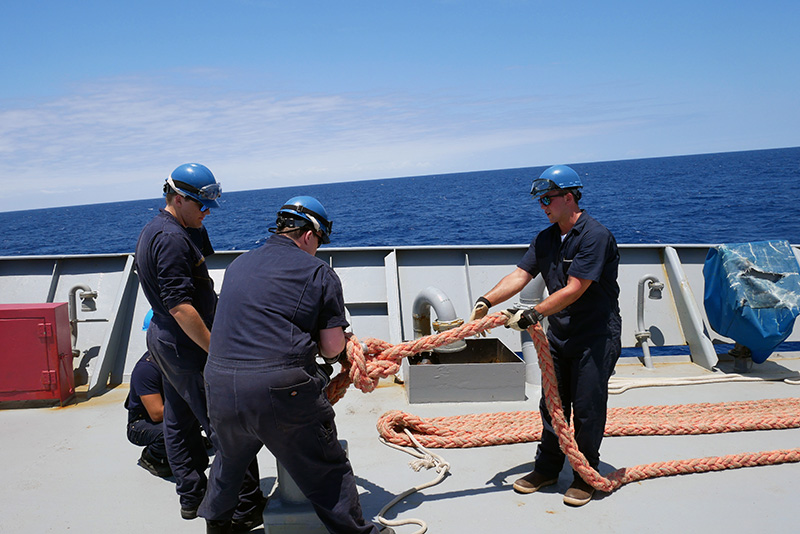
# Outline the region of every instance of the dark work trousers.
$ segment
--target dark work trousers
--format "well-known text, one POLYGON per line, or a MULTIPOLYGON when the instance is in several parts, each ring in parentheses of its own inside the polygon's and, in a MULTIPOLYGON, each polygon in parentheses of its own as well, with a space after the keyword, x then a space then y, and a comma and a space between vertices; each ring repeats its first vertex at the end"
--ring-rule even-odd
POLYGON ((127 438, 132 444, 145 447, 150 455, 158 461, 166 461, 167 459, 164 437, 163 426, 161 422, 157 423, 153 423, 143 418, 137 420, 127 424, 127 438))
MULTIPOLYGON (((190 509, 199 507, 206 490, 207 482, 205 471, 209 465, 207 452, 202 439, 201 428, 205 431, 215 446, 214 430, 210 426, 207 412, 204 380, 202 372, 206 354, 186 354, 188 350, 158 339, 153 323, 148 331, 148 348, 164 374, 164 435, 167 455, 176 483, 176 488, 182 508, 190 509)), ((257 461, 254 455, 244 478, 244 482, 237 486, 238 500, 234 516, 237 520, 245 517, 259 505, 264 496, 261 492, 257 461)))
MULTIPOLYGON (((608 396, 608 383, 620 354, 621 348, 618 336, 600 335, 587 339, 559 341, 548 335, 565 418, 568 424, 572 415, 577 446, 594 469, 598 469, 600 458, 599 450, 605 430, 608 396)), ((565 455, 560 449, 557 437, 553 430, 551 417, 546 407, 543 390, 540 402, 540 411, 543 422, 542 438, 538 447, 534 470, 548 477, 557 477, 564 463, 565 455)))
POLYGON ((377 534, 377 528, 363 518, 352 468, 338 440, 334 419, 334 411, 323 390, 327 380, 318 376, 312 376, 302 368, 275 369, 267 370, 262 362, 255 365, 238 362, 223 366, 209 360, 205 372, 210 421, 216 432, 218 452, 211 469, 208 491, 198 514, 206 519, 221 520, 228 519, 236 503, 235 489, 239 486, 248 463, 264 444, 285 468, 300 489, 312 504, 318 516, 329 531, 336 534, 377 534))

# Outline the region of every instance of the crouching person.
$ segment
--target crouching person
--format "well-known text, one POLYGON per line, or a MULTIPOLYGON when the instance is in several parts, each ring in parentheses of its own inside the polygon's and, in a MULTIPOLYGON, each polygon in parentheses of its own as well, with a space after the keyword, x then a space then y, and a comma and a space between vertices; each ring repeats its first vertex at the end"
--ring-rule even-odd
POLYGON ((132 444, 144 447, 138 464, 152 474, 159 477, 168 477, 173 475, 167 460, 163 428, 163 416, 164 410, 162 373, 147 351, 135 365, 131 374, 130 385, 130 390, 125 402, 125 406, 128 411, 127 438, 132 444))

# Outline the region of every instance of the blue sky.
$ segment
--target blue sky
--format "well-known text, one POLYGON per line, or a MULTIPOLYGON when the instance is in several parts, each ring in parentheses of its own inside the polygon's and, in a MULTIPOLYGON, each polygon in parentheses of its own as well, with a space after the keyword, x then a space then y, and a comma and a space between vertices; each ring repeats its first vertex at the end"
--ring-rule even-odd
POLYGON ((0 147, 1 211, 158 197, 163 180, 177 164, 196 161, 208 165, 227 191, 453 172, 796 146, 800 145, 800 1, 525 1, 521 0, 465 1, 256 1, 45 1, 29 0, 3 3, 0 20, 0 147))

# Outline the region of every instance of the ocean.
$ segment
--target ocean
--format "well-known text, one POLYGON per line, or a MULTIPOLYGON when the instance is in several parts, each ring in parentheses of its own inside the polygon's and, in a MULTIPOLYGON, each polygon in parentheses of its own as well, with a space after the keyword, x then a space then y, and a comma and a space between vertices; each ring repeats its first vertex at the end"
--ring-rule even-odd
MULTIPOLYGON (((532 167, 279 188, 222 193, 223 209, 215 210, 205 220, 215 250, 248 250, 264 242, 279 207, 293 195, 313 195, 322 202, 334 222, 331 245, 336 247, 501 244, 527 244, 549 222, 529 194, 531 182, 547 167, 532 167)), ((569 164, 581 175, 584 185, 581 207, 611 230, 620 244, 734 243, 778 239, 800 245, 800 147, 791 148, 605 162, 569 164)), ((165 203, 160 195, 161 178, 150 178, 154 199, 0 213, 0 256, 132 253, 140 230, 165 203)), ((218 176, 224 190, 225 176, 218 176)))

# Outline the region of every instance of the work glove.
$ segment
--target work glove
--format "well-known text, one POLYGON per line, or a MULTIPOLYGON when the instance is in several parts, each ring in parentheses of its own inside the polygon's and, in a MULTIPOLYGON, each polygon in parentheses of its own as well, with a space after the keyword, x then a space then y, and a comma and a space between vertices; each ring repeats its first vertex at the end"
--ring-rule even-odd
POLYGON ((344 349, 334 357, 328 358, 320 354, 320 356, 325 363, 331 365, 337 363, 342 358, 346 359, 347 355, 346 354, 346 345, 344 349))
POLYGON ((524 331, 532 325, 537 323, 545 317, 534 308, 529 309, 508 309, 501 312, 507 317, 507 321, 505 327, 520 331, 524 331))
MULTIPOLYGON (((486 316, 492 304, 484 297, 480 297, 477 301, 471 313, 469 318, 469 322, 479 319, 481 319, 486 316)), ((485 336, 487 335, 488 330, 476 333, 476 337, 485 336)))

